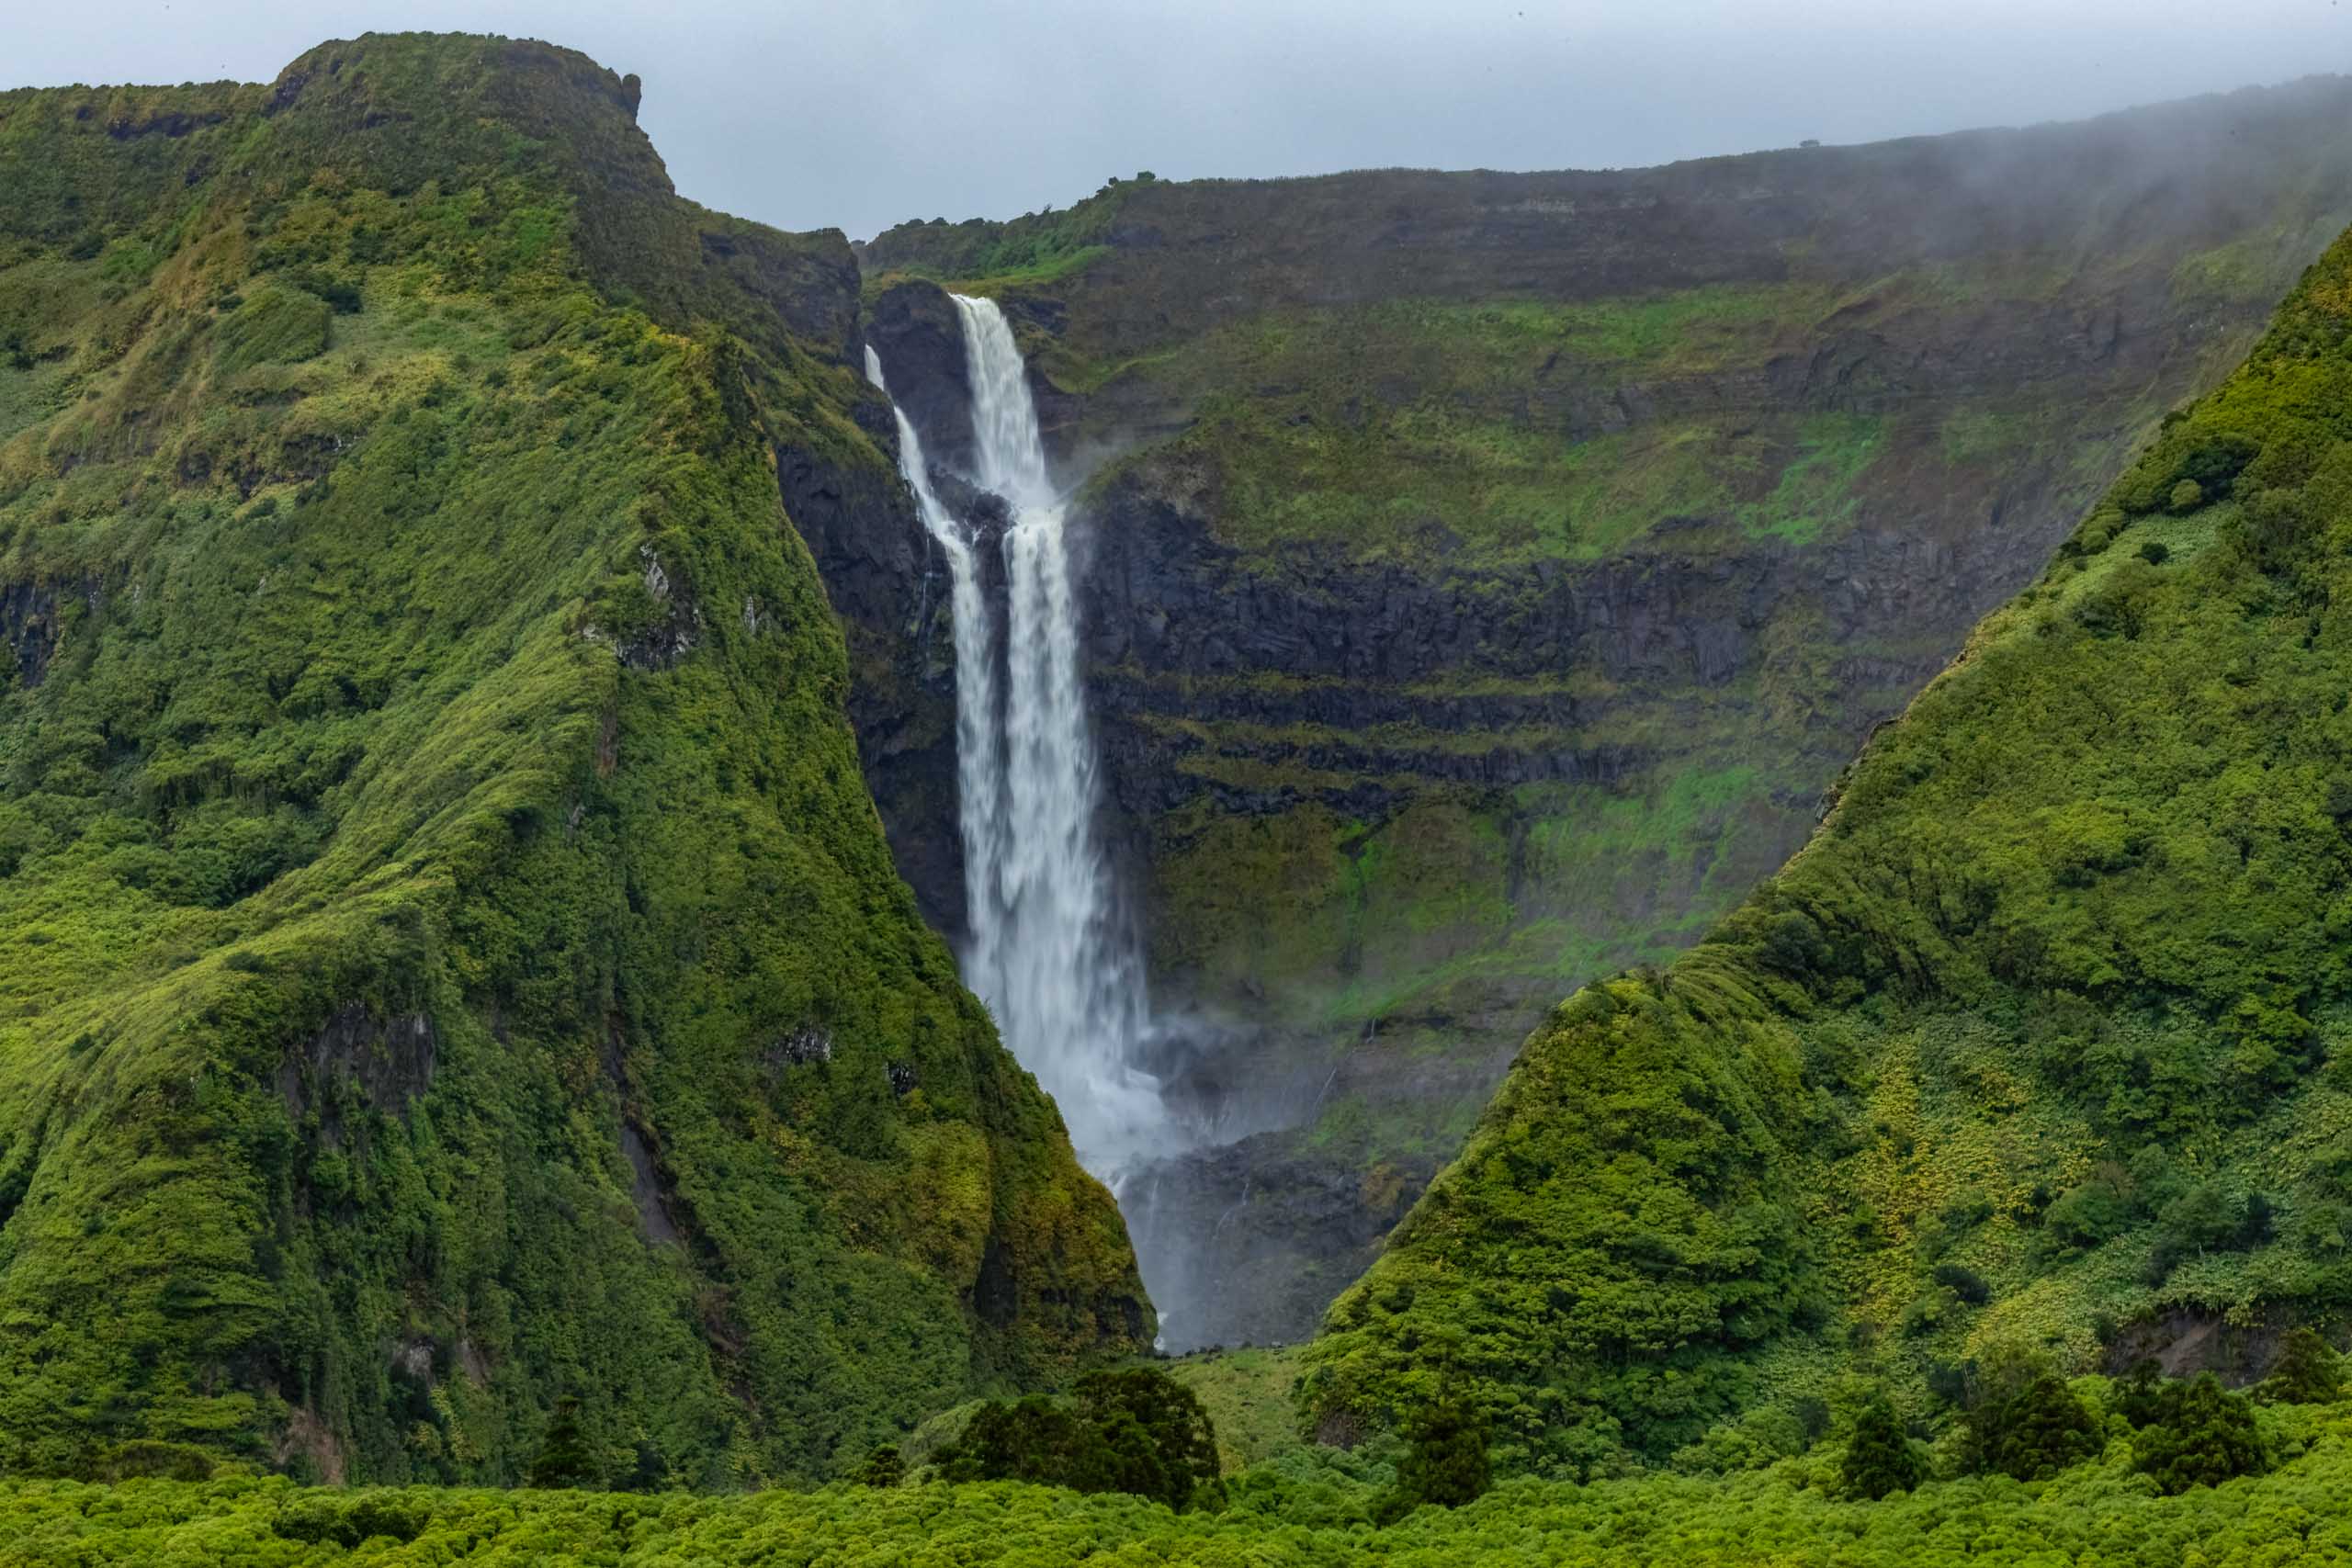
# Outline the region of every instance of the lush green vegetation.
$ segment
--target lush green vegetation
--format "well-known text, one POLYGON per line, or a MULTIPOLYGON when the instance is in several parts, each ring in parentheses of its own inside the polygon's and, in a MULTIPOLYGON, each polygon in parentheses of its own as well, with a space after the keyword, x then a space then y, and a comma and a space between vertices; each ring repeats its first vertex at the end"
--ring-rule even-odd
MULTIPOLYGON (((1440 1568, 1468 1562, 1621 1565, 2014 1565, 2018 1568, 2245 1568, 2341 1561, 2351 1554, 2352 1406, 2272 1406, 2248 1412, 2270 1469, 2168 1495, 2145 1467, 2159 1439, 2121 1412, 2122 1386, 2090 1378, 2076 1386, 2104 1432, 2100 1452, 2046 1479, 2023 1483, 2004 1474, 1923 1476, 1873 1502, 1852 1495, 1846 1481, 1859 1403, 1808 1453, 1731 1474, 1660 1473, 1589 1484, 1511 1479, 1458 1507, 1419 1506, 1383 1528, 1374 1522, 1397 1483, 1401 1452, 1295 1450, 1227 1478, 1224 1507, 1182 1511, 1115 1492, 1091 1495, 1008 1482, 947 1484, 920 1468, 896 1483, 733 1496, 413 1489, 303 1490, 278 1479, 0 1484, 0 1562, 14 1565, 220 1562, 288 1567, 340 1563, 713 1564, 854 1562, 1049 1568, 1078 1562, 1270 1568, 1371 1563, 1440 1568)), ((1898 1426, 1883 1441, 1907 1442, 1898 1426)))
POLYGON ((1043 1385, 1149 1336, 1117 1213, 1074 1162, 1053 1109, 1002 1050, 892 869, 842 714, 847 668, 839 631, 778 498, 776 451, 888 475, 889 459, 859 432, 854 271, 840 241, 778 236, 680 203, 633 119, 634 86, 563 51, 481 39, 374 38, 314 51, 272 86, 0 94, 0 1469, 108 1474, 228 1456, 322 1478, 511 1482, 541 1458, 572 1483, 729 1485, 836 1472, 967 1393, 1043 1385))
POLYGON ((953 225, 941 219, 899 225, 868 244, 864 260, 872 290, 886 288, 898 277, 919 276, 944 283, 964 293, 995 296, 1010 288, 1049 285, 1110 253, 1104 240, 1129 190, 1155 179, 1147 171, 1131 182, 1114 176, 1091 197, 1062 211, 1047 209, 1008 224, 978 219, 953 225))
POLYGON ((1943 484, 1980 491, 2005 468, 2066 461, 2070 413, 2030 405, 1966 402, 1944 413, 1974 428, 2006 415, 2013 440, 1992 445, 1932 423, 1890 432, 1877 416, 1760 406, 1750 397, 1728 411, 1629 421, 1607 400, 1623 385, 1759 378, 1769 362, 1808 352, 1831 318, 1897 321, 1941 305, 1926 276, 1895 276, 1850 296, 1815 278, 1572 302, 1387 300, 1358 306, 1272 310, 1117 364, 1087 361, 1052 340, 1039 344, 1039 364, 1061 384, 1123 408, 1135 382, 1189 409, 1193 418, 1181 436, 1134 458, 1147 482, 1168 489, 1192 474, 1214 475, 1216 530, 1263 571, 1326 570, 1329 557, 1497 573, 1539 560, 1595 561, 1639 547, 1704 553, 1737 550, 1757 536, 1799 546, 1838 535, 1869 498, 1926 482, 1912 471, 1927 461, 1948 467, 1943 484), (1638 543, 1668 521, 1677 525, 1670 543, 1638 543))
POLYGON ((2352 877, 2344 703, 2352 627, 2335 596, 2352 570, 2352 238, 2309 271, 2242 369, 2161 431, 2040 581, 1977 630, 1965 653, 1849 771, 1815 841, 1680 962, 1584 989, 1535 1034, 1460 1160, 1440 1178, 1305 1357, 1305 1400, 1319 1421, 1373 1427, 1450 1389, 1468 1392, 1493 1421, 1506 1467, 1585 1473, 1741 1441, 1845 1368, 1883 1380, 1908 1418, 1950 1424, 1968 1365, 2022 1355, 2081 1371, 2134 1342, 2338 1318, 2352 1303, 2341 1133, 2347 1117, 2342 889, 2352 877))
POLYGON ((1017 1480, 1064 1487, 1082 1493, 1117 1492, 1156 1500, 1176 1511, 1223 1505, 1221 1454, 1215 1428, 1196 1393, 1156 1367, 1131 1367, 1091 1372, 1079 1379, 1066 1400, 1034 1394, 1016 1403, 987 1402, 971 1413, 961 1433, 937 1456, 939 1473, 949 1482, 1017 1480))

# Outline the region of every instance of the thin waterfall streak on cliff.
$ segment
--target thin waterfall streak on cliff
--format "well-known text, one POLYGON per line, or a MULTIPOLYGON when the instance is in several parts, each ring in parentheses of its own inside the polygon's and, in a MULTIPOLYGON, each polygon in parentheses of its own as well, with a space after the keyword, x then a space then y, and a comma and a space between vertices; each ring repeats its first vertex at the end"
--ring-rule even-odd
POLYGON ((957 297, 972 400, 978 482, 1007 500, 1013 518, 1001 541, 1008 587, 1001 771, 1002 831, 982 868, 967 838, 967 867, 982 894, 971 899, 973 939, 967 964, 971 984, 991 1009, 1008 1045, 1057 1100, 1081 1161, 1115 1188, 1141 1161, 1170 1151, 1177 1142, 1158 1080, 1135 1065, 1149 1020, 1141 958, 1116 917, 1108 866, 1093 830, 1100 789, 1080 674, 1078 613, 1065 542, 1066 507, 1052 485, 1024 366, 1008 324, 994 301, 957 297))
MULTIPOLYGON (((997 724, 997 685, 989 611, 971 540, 935 495, 917 431, 893 400, 899 447, 900 470, 915 498, 921 522, 947 559, 950 570, 952 631, 956 659, 959 828, 966 849, 966 894, 973 930, 982 930, 982 902, 993 897, 1004 832, 1003 773, 997 724)), ((869 381, 888 397, 888 389, 878 355, 869 344, 865 353, 869 381)))

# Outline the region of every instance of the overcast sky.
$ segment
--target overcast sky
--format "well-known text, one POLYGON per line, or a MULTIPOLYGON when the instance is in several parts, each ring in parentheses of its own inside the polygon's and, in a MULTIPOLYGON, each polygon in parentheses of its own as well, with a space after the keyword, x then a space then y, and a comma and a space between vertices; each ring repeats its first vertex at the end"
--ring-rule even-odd
POLYGON ((644 79, 642 119, 684 194, 713 207, 790 228, 842 227, 859 239, 904 218, 1003 216, 1083 197, 1109 176, 1148 168, 1165 177, 1285 175, 1385 165, 1522 169, 1623 166, 1822 139, 1830 142, 2085 116, 2139 103, 2352 68, 2352 0, 1153 0, 1129 5, 1057 0, 849 0, 831 5, 710 0, 6 0, 0 26, 0 85, 267 78, 311 44, 370 29, 459 28, 550 39, 644 79))

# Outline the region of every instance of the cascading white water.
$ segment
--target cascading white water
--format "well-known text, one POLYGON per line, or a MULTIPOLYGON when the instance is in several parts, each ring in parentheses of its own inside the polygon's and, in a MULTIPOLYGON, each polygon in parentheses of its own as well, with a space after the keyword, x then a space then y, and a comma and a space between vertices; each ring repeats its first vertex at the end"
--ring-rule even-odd
MULTIPOLYGON (((937 502, 911 425, 899 414, 902 468, 930 530, 947 554, 954 578, 958 687, 958 775, 970 935, 966 981, 989 1006, 1007 1043, 1058 1103, 1081 1161, 1114 1188, 1142 1161, 1171 1151, 1177 1142, 1158 1081, 1135 1064, 1150 1019, 1142 962, 1116 917, 1106 863, 1093 829, 1099 784, 1080 682, 1078 618, 1064 536, 1067 507, 1052 484, 1023 361, 1006 320, 993 301, 957 297, 970 382, 978 485, 1005 498, 1012 516, 1001 542, 1006 571, 1006 649, 1001 702, 987 610, 970 539, 937 502)), ((881 365, 869 348, 868 377, 882 386, 881 365)))
MULTIPOLYGON (((937 498, 917 431, 893 400, 902 474, 912 491, 922 524, 949 562, 953 629, 957 677, 957 738, 959 827, 966 848, 966 889, 968 907, 977 911, 994 897, 992 868, 1003 858, 998 839, 1004 828, 1003 772, 998 726, 998 697, 989 611, 971 540, 937 498)), ((887 397, 888 390, 879 356, 870 344, 865 351, 866 376, 887 397)))
POLYGON ((967 835, 967 880, 981 890, 972 904, 971 982, 995 1013, 1009 1044, 1059 1103, 1081 1161, 1115 1186, 1138 1159, 1164 1151, 1169 1122, 1157 1081, 1134 1065, 1149 1018, 1142 964, 1115 919, 1107 869, 1093 829, 1099 782, 1080 676, 1078 621, 1065 540, 1067 508, 1051 483, 1025 368, 1007 321, 994 301, 957 296, 971 391, 978 481, 1010 502, 1013 519, 1003 538, 1008 600, 1001 830, 979 842, 967 835))

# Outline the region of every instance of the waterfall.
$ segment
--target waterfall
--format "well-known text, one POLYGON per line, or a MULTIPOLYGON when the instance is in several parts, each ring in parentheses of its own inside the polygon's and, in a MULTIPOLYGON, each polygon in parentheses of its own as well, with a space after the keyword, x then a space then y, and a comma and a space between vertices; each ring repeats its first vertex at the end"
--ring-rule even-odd
MULTIPOLYGON (((902 467, 927 526, 947 555, 955 582, 959 795, 970 932, 965 979, 989 1007, 1006 1043, 1058 1103, 1080 1161, 1116 1190, 1143 1160, 1171 1151, 1176 1142, 1158 1081, 1136 1064, 1150 1021, 1143 963, 1116 910, 1108 866, 1093 828, 1100 790, 1080 675, 1078 615, 1065 541, 1066 505, 1051 481, 1023 363, 1006 321, 993 301, 955 296, 965 342, 976 443, 976 482, 1007 501, 1012 519, 1001 540, 1007 588, 1001 688, 971 537, 938 503, 910 423, 899 414, 902 467)), ((869 347, 868 377, 882 386, 881 364, 869 347)))
MULTIPOLYGON (((993 896, 991 867, 1003 857, 999 839, 1006 819, 1002 807, 1003 771, 998 727, 998 699, 989 610, 971 539, 937 498, 917 431, 893 400, 901 471, 914 496, 922 523, 948 561, 951 580, 951 611, 956 660, 959 828, 966 850, 967 905, 977 913, 993 896)), ((870 344, 865 352, 869 382, 889 395, 879 356, 870 344)))

